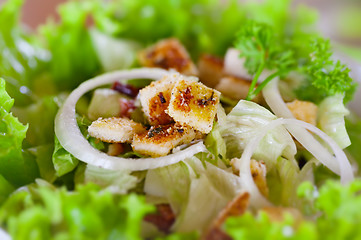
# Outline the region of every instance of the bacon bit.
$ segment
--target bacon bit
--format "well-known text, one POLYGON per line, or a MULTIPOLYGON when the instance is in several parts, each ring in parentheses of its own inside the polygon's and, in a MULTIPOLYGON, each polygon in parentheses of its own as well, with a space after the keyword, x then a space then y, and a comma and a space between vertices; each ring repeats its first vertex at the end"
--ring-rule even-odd
POLYGON ((119 82, 114 82, 113 86, 112 87, 113 90, 118 91, 118 92, 128 96, 134 98, 138 95, 139 89, 131 85, 125 84, 123 84, 119 82))
POLYGON ((121 99, 119 100, 120 108, 120 112, 119 116, 121 117, 125 117, 130 118, 132 112, 136 109, 135 105, 135 101, 133 100, 121 99))
POLYGON ((230 202, 227 205, 219 214, 218 216, 212 224, 210 228, 206 233, 202 239, 205 240, 227 240, 232 239, 227 234, 223 232, 221 228, 227 218, 234 216, 239 216, 243 214, 245 214, 244 213, 248 207, 249 201, 250 196, 248 192, 247 192, 240 194, 230 202))
POLYGON ((165 233, 169 233, 170 229, 173 224, 175 220, 175 215, 172 210, 169 204, 156 204, 157 211, 158 212, 146 215, 144 220, 155 225, 159 230, 165 233))

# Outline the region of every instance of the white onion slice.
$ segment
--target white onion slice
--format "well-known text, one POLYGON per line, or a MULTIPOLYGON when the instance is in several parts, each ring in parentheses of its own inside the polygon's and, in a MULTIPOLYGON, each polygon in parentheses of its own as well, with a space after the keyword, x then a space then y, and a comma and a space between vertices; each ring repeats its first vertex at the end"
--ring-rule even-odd
POLYGON ((80 132, 76 119, 75 107, 77 102, 82 95, 91 90, 102 85, 114 83, 116 81, 124 82, 130 79, 152 79, 157 80, 166 75, 171 73, 165 70, 160 69, 142 68, 125 71, 117 71, 98 76, 83 83, 70 94, 57 114, 55 121, 55 133, 61 145, 70 153, 75 157, 82 161, 95 166, 107 169, 111 169, 115 170, 120 169, 128 169, 132 171, 137 171, 161 167, 173 164, 192 156, 196 153, 206 151, 206 149, 203 142, 199 142, 181 151, 163 157, 153 158, 138 158, 140 159, 124 158, 110 156, 92 147, 80 132))
MULTIPOLYGON (((290 126, 297 126, 303 129, 307 129, 315 133, 327 143, 331 148, 335 155, 335 159, 339 165, 340 171, 340 180, 342 184, 348 183, 353 180, 354 176, 353 175, 352 168, 345 154, 342 150, 333 139, 316 127, 311 124, 295 119, 287 119, 279 118, 262 127, 257 133, 249 142, 246 146, 240 159, 235 163, 237 165, 235 167, 240 170, 240 176, 244 185, 244 188, 250 193, 251 199, 250 201, 251 205, 257 208, 272 205, 259 191, 254 181, 251 174, 250 165, 251 158, 259 143, 266 134, 273 129, 281 125, 290 126)), ((304 143, 304 139, 296 139, 302 144, 304 143)))
MULTIPOLYGON (((289 132, 298 140, 298 139, 302 140, 302 145, 317 159, 323 164, 336 174, 340 175, 340 168, 337 161, 333 155, 318 141, 305 129, 301 127, 294 125, 287 125, 286 127, 289 132)), ((274 79, 267 84, 264 88, 262 92, 264 98, 267 103, 277 117, 288 118, 295 118, 283 100, 279 92, 278 85, 278 79, 274 79)))
MULTIPOLYGON (((282 119, 282 123, 285 125, 287 129, 291 126, 293 127, 296 126, 306 129, 313 132, 321 138, 329 145, 333 152, 335 156, 332 160, 336 160, 337 165, 338 164, 340 171, 340 179, 342 184, 344 184, 352 181, 354 178, 352 167, 347 157, 343 151, 333 139, 325 133, 313 125, 300 120, 294 119, 282 119)), ((299 142, 303 145, 304 145, 305 141, 305 139, 299 138, 296 137, 298 136, 293 135, 297 140, 299 142)))
POLYGON ((254 208, 258 209, 263 207, 272 206, 272 205, 260 192, 256 184, 255 183, 251 173, 250 164, 251 158, 263 137, 271 130, 281 124, 277 122, 282 119, 278 119, 272 121, 258 130, 255 136, 253 136, 246 146, 244 150, 240 159, 235 162, 235 168, 239 170, 239 175, 245 191, 249 192, 250 196, 250 203, 254 208))

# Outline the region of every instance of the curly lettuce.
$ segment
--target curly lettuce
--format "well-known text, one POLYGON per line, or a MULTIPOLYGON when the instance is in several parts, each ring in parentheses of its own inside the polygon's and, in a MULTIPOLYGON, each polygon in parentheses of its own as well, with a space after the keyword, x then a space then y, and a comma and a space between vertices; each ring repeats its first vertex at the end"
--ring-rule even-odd
MULTIPOLYGON (((260 127, 265 126, 277 117, 263 107, 253 102, 241 100, 226 117, 222 124, 218 124, 214 129, 214 131, 219 131, 226 143, 227 158, 231 158, 240 157, 245 147, 252 137, 253 137, 260 127)), ((296 153, 296 147, 289 133, 282 126, 272 130, 262 139, 253 156, 255 159, 265 161, 267 168, 270 169, 276 164, 278 158, 282 156, 294 162, 294 156, 296 153)))
POLYGON ((8 181, 15 186, 20 186, 32 182, 35 178, 39 176, 39 171, 36 162, 32 156, 23 152, 22 147, 23 140, 25 139, 28 126, 23 124, 9 112, 14 102, 7 93, 5 89, 5 80, 0 78, 0 99, 3 100, 0 104, 0 174, 8 181))
POLYGON ((37 184, 31 185, 27 188, 17 192, 10 196, 0 209, 0 224, 2 227, 6 226, 10 234, 14 240, 21 239, 89 239, 142 239, 140 235, 140 228, 142 220, 146 214, 154 211, 154 207, 145 203, 144 198, 135 194, 123 195, 116 195, 93 184, 82 185, 78 185, 76 190, 69 192, 64 187, 60 188, 55 188, 47 183, 39 180, 37 184))

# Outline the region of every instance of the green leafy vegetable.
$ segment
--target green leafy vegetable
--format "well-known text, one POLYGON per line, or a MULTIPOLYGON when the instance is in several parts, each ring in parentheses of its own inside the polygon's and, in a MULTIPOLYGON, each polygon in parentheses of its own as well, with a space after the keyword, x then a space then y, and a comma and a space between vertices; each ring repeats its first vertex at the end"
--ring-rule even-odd
POLYGON ((129 190, 134 188, 138 181, 137 177, 130 175, 131 172, 127 170, 110 170, 97 167, 89 165, 87 165, 84 174, 84 182, 87 183, 91 182, 96 184, 100 186, 105 189, 107 189, 113 193, 120 194, 126 194, 129 190))
POLYGON ((11 184, 0 174, 0 206, 5 202, 7 198, 15 189, 13 185, 11 184))
POLYGON ((90 34, 86 26, 87 17, 92 9, 90 2, 69 1, 68 3, 60 6, 58 10, 61 18, 61 22, 58 26, 55 22, 49 22, 45 25, 41 27, 41 33, 45 38, 52 56, 50 64, 50 71, 56 85, 60 90, 68 90, 77 87, 81 82, 94 76, 100 71, 100 64, 91 40, 90 34))
POLYGON ((302 223, 297 229, 293 229, 294 221, 291 216, 285 216, 285 220, 279 222, 275 222, 271 221, 267 214, 262 212, 257 215, 259 216, 254 216, 250 213, 245 213, 243 216, 235 218, 229 218, 226 222, 224 228, 227 233, 235 240, 257 239, 258 240, 264 239, 297 240, 308 239, 312 240, 316 240, 317 236, 315 232, 315 228, 312 223, 302 223))
POLYGON ((361 184, 360 180, 356 180, 348 185, 342 185, 335 181, 327 181, 319 190, 317 195, 315 195, 316 191, 312 184, 306 183, 300 187, 299 194, 304 200, 309 202, 311 207, 319 216, 316 221, 315 225, 317 228, 319 239, 359 239, 361 236, 361 230, 357 226, 357 222, 361 221, 361 215, 359 211, 355 211, 355 209, 359 209, 361 205, 361 197, 360 193, 361 189, 361 184))
POLYGON ((170 0, 161 1, 154 0, 150 0, 145 3, 140 1, 124 0, 118 0, 108 4, 98 4, 98 7, 93 9, 93 14, 95 23, 98 29, 107 34, 126 39, 134 39, 145 45, 151 44, 160 39, 171 37, 177 37, 187 48, 195 58, 204 52, 208 52, 220 55, 223 54, 233 41, 233 37, 240 24, 244 18, 244 11, 238 3, 233 0, 226 4, 221 3, 213 0, 201 0, 197 1, 189 0, 176 1, 170 0))
POLYGON ((239 217, 234 217, 227 219, 223 229, 236 240, 245 239, 289 239, 293 240, 308 239, 360 239, 361 235, 361 230, 356 226, 361 218, 360 212, 355 210, 360 208, 361 202, 361 184, 360 180, 357 180, 345 186, 335 181, 327 181, 317 192, 312 183, 308 182, 303 183, 298 189, 298 195, 304 202, 304 212, 318 217, 312 222, 304 219, 296 224, 295 219, 290 215, 284 215, 283 220, 277 221, 271 221, 267 213, 261 211, 258 215, 254 216, 249 212, 239 217))
POLYGON ((46 183, 40 181, 37 185, 30 185, 27 190, 19 191, 9 197, 0 210, 0 223, 2 227, 7 226, 8 231, 12 235, 14 240, 31 238, 36 239, 132 239, 136 240, 140 238, 140 224, 145 214, 152 212, 155 208, 145 203, 143 197, 132 194, 124 196, 119 195, 115 195, 108 191, 104 190, 102 191, 99 186, 92 184, 88 184, 83 186, 79 185, 75 191, 69 192, 64 188, 55 188, 46 183))
POLYGON ((25 34, 19 23, 21 7, 23 3, 23 0, 9 0, 0 6, 0 22, 2 23, 0 27, 0 76, 6 80, 8 85, 7 90, 12 97, 16 97, 16 105, 26 105, 34 99, 33 93, 31 91, 34 83, 34 79, 38 76, 41 71, 46 65, 49 59, 49 55, 48 52, 40 47, 37 39, 33 38, 28 34, 25 34))
POLYGON ((75 169, 79 162, 79 160, 73 156, 63 148, 56 137, 55 138, 55 144, 54 151, 52 157, 52 159, 57 176, 62 176, 70 172, 75 169))
POLYGON ((283 75, 291 70, 291 67, 294 63, 293 52, 289 49, 282 47, 284 39, 278 37, 271 27, 263 23, 259 23, 254 21, 249 21, 243 25, 237 35, 237 39, 235 43, 235 47, 240 50, 241 54, 240 57, 245 57, 246 60, 244 65, 248 70, 250 74, 255 74, 251 84, 247 98, 247 100, 253 99, 269 81, 278 76, 283 75), (265 69, 276 71, 268 76, 267 76, 257 89, 255 89, 258 80, 260 76, 265 69))
MULTIPOLYGON (((276 116, 266 109, 256 103, 244 100, 241 100, 226 117, 222 124, 217 124, 213 131, 219 131, 226 144, 227 158, 231 159, 235 157, 240 157, 245 147, 252 137, 257 133, 259 128, 276 119, 276 116)), ((282 126, 272 130, 262 139, 253 156, 255 159, 266 162, 267 169, 271 169, 276 164, 277 160, 280 156, 283 156, 289 160, 294 161, 294 156, 296 152, 296 147, 289 133, 288 133, 282 126)))
MULTIPOLYGON (((348 133, 351 141, 351 145, 345 149, 348 154, 348 157, 353 161, 359 166, 361 166, 361 147, 360 149, 361 143, 361 121, 360 117, 359 117, 354 114, 353 114, 345 118, 346 128, 348 133)), ((360 174, 361 170, 359 167, 358 170, 358 174, 359 172, 360 174)))
POLYGON ((343 149, 351 144, 350 139, 346 130, 344 117, 350 113, 345 107, 343 103, 343 95, 337 94, 326 98, 320 103, 318 111, 318 124, 319 128, 336 141, 339 146, 343 149))
POLYGON ((6 180, 16 186, 20 186, 32 182, 35 178, 39 176, 38 168, 34 159, 27 155, 23 154, 22 149, 22 143, 26 135, 28 127, 19 122, 9 111, 14 101, 10 97, 5 90, 5 80, 0 78, 0 99, 5 101, 0 103, 0 172, 6 180))
POLYGON ((26 147, 35 147, 41 145, 52 143, 54 138, 54 122, 55 116, 58 110, 58 106, 57 102, 59 97, 50 96, 40 98, 33 103, 25 107, 15 107, 11 110, 14 116, 18 117, 21 122, 28 123, 29 127, 27 132, 27 136, 25 140, 26 147))

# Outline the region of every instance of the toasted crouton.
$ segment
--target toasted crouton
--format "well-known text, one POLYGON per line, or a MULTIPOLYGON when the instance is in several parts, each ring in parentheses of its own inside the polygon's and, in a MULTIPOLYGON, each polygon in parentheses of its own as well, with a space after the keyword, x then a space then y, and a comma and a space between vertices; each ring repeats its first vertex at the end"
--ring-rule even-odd
POLYGON ((288 108, 292 113, 296 119, 304 121, 311 124, 316 125, 317 113, 318 109, 316 105, 313 102, 295 100, 292 102, 286 104, 288 108))
POLYGON ((166 76, 159 80, 153 82, 148 86, 140 90, 139 95, 140 102, 143 110, 151 125, 155 125, 168 124, 174 121, 165 111, 168 107, 171 96, 171 92, 176 82, 177 82, 181 75, 177 73, 175 73, 166 76))
POLYGON ((257 161, 253 159, 252 159, 250 163, 250 165, 252 177, 259 190, 263 196, 268 197, 269 191, 267 184, 266 175, 266 166, 264 162, 262 161, 257 161))
MULTIPOLYGON (((222 78, 221 78, 219 82, 214 88, 221 92, 225 96, 235 100, 245 99, 247 97, 251 82, 250 80, 238 77, 232 76, 226 76, 222 78)), ((251 100, 258 103, 260 102, 262 98, 261 94, 259 94, 251 100)))
POLYGON ((138 56, 140 64, 146 67, 157 67, 167 69, 174 69, 183 74, 188 75, 198 75, 198 71, 195 65, 192 61, 188 53, 182 44, 178 40, 174 38, 162 40, 139 53, 138 56))
POLYGON ((208 133, 212 130, 213 123, 217 110, 217 106, 219 103, 220 93, 216 90, 207 87, 201 83, 194 81, 190 79, 182 79, 176 83, 172 91, 170 102, 167 112, 176 122, 190 126, 199 131, 203 133, 208 133))
POLYGON ((139 133, 145 131, 144 127, 140 124, 126 118, 119 118, 113 117, 111 118, 100 118, 92 123, 88 128, 89 135, 98 139, 105 142, 114 143, 120 143, 131 142, 134 134, 139 133))
MULTIPOLYGON (((268 197, 269 190, 267 185, 266 174, 266 166, 264 162, 251 159, 250 164, 250 169, 252 176, 253 179, 259 190, 263 196, 268 197)), ((234 174, 239 175, 239 170, 235 165, 236 160, 238 160, 237 158, 233 158, 230 163, 232 167, 234 174)))
POLYGON ((199 75, 200 81, 209 87, 215 87, 223 76, 223 67, 224 69, 223 59, 212 55, 207 54, 203 54, 199 59, 198 64, 199 75))
POLYGON ((133 150, 142 154, 147 155, 154 157, 164 156, 168 154, 173 148, 182 144, 190 143, 194 139, 196 135, 195 131, 191 127, 182 126, 178 124, 170 124, 164 125, 153 126, 146 132, 135 134, 133 139, 132 146, 133 150))

